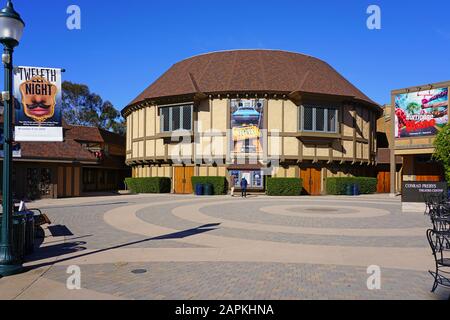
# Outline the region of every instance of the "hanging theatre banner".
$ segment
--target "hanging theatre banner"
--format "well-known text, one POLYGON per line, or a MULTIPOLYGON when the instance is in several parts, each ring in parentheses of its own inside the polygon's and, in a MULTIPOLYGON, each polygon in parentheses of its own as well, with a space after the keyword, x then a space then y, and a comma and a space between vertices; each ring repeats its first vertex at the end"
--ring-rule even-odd
POLYGON ((15 125, 15 141, 22 142, 63 142, 62 113, 62 108, 61 69, 33 67, 16 67, 14 75, 14 106, 16 110, 15 125))

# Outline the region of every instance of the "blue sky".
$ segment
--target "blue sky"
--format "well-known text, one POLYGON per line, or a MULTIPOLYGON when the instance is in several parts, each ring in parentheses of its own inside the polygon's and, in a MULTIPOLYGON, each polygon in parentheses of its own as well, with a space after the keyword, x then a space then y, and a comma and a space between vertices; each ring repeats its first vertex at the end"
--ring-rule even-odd
POLYGON ((413 1, 409 0, 318 0, 314 1, 294 0, 133 0, 124 1, 92 0, 15 0, 14 4, 27 24, 24 36, 15 56, 15 65, 25 65, 66 68, 63 79, 86 84, 95 92, 121 109, 156 79, 173 64, 187 57, 211 51, 252 48, 277 49, 299 52, 317 57, 326 61, 366 94, 380 104, 390 103, 390 90, 441 81, 450 80, 450 0, 413 1), (366 10, 370 4, 380 5, 382 12, 382 29, 378 31, 369 30, 366 26, 367 15, 366 10), (67 7, 73 3, 81 7, 82 30, 69 31, 66 27, 67 7))

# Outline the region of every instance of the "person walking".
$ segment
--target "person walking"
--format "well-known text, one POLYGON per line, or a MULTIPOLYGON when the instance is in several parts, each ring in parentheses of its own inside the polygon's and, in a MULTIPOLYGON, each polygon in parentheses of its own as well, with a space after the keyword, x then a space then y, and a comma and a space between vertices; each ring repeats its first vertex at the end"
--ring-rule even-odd
POLYGON ((235 189, 237 180, 236 176, 232 175, 231 175, 230 179, 231 191, 231 197, 234 197, 235 189))
POLYGON ((247 194, 248 182, 245 177, 241 180, 241 181, 242 198, 247 198, 247 194))

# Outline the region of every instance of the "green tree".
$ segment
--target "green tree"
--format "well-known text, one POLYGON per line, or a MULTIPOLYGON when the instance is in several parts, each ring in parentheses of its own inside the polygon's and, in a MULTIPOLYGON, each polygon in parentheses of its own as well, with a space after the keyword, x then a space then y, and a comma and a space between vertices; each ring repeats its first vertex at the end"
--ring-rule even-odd
POLYGON ((446 179, 450 184, 450 126, 448 123, 439 133, 437 136, 434 144, 436 149, 433 157, 442 163, 444 167, 446 179))
POLYGON ((64 120, 71 125, 92 126, 97 127, 123 135, 125 134, 125 123, 119 112, 110 101, 104 101, 99 95, 92 93, 87 85, 73 83, 65 80, 62 85, 62 111, 64 120))

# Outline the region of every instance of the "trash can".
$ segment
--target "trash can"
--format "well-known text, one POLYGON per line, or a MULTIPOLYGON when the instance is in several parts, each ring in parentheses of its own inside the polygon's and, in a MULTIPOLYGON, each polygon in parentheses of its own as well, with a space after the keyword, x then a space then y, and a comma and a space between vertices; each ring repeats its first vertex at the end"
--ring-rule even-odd
POLYGON ((13 229, 12 239, 13 245, 13 251, 14 255, 18 260, 22 261, 25 255, 26 232, 26 218, 23 214, 13 215, 12 225, 13 229))
POLYGON ((352 188, 352 192, 353 196, 359 196, 360 194, 360 188, 358 184, 353 184, 352 188))
POLYGON ((202 184, 196 184, 195 187, 195 194, 198 196, 203 196, 204 194, 204 185, 202 184))
POLYGON ((212 196, 214 194, 213 191, 213 185, 211 184, 205 184, 204 189, 204 194, 207 196, 212 196))
POLYGON ((346 195, 348 196, 352 196, 353 194, 353 186, 352 184, 348 184, 346 187, 346 195))
POLYGON ((26 220, 25 242, 25 254, 29 254, 33 253, 35 249, 34 245, 35 237, 35 226, 34 213, 29 211, 27 211, 22 213, 26 220))

